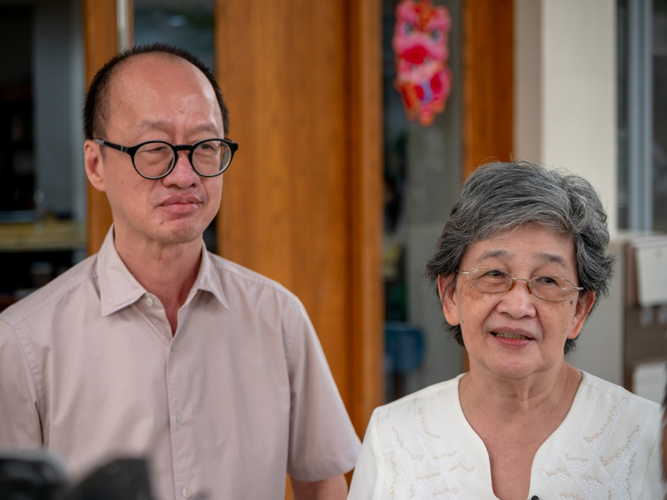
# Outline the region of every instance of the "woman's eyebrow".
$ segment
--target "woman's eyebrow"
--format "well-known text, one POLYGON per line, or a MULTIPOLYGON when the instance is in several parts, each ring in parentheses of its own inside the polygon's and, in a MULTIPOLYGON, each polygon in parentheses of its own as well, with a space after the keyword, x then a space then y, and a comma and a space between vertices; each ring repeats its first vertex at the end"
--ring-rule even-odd
POLYGON ((503 257, 507 257, 511 258, 515 256, 513 253, 503 249, 491 249, 483 253, 478 260, 483 260, 491 258, 503 257))
POLYGON ((562 256, 558 254, 548 253, 541 253, 536 255, 537 257, 548 262, 557 264, 561 267, 566 268, 568 267, 566 261, 562 256))
MULTIPOLYGON (((548 263, 554 263, 563 268, 567 268, 566 260, 560 254, 554 253, 545 252, 534 255, 540 260, 545 261, 548 263)), ((515 257, 515 254, 504 249, 491 249, 483 253, 478 260, 480 261, 495 258, 511 258, 515 257)))

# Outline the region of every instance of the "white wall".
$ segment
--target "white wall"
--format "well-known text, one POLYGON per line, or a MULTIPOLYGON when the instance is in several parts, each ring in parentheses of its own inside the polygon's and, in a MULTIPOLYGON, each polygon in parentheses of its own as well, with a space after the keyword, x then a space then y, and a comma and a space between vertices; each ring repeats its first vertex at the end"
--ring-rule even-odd
MULTIPOLYGON (((515 0, 515 131, 514 157, 536 162, 546 166, 563 168, 586 177, 599 192, 609 217, 609 228, 613 238, 617 234, 616 95, 616 2, 612 0, 515 0)), ((577 367, 618 384, 622 383, 622 370, 621 271, 617 269, 610 298, 600 304, 586 324, 582 333, 578 351, 567 357, 577 367)))
POLYGON ((515 5, 515 157, 538 162, 544 165, 563 168, 584 175, 598 190, 608 212, 611 232, 616 233, 616 75, 615 0, 516 0, 515 5))

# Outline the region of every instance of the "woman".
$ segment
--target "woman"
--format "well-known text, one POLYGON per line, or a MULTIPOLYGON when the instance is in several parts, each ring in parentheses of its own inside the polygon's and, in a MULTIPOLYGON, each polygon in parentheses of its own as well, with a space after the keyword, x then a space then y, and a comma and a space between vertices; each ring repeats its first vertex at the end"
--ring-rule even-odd
POLYGON ((455 379, 435 385, 375 410, 369 425, 351 487, 349 499, 416 499, 433 498, 525 500, 580 499, 662 499, 660 433, 661 407, 573 367, 565 361, 564 354, 571 350, 597 297, 606 293, 614 259, 604 253, 609 239, 604 210, 592 186, 581 177, 550 171, 528 163, 496 163, 483 166, 469 177, 447 221, 426 272, 437 288, 446 320, 469 355, 470 371, 455 379))

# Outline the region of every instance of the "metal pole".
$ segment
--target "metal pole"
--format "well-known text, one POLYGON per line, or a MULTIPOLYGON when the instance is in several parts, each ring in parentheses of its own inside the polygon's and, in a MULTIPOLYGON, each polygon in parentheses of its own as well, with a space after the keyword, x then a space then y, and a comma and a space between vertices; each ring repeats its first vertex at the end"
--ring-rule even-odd
POLYGON ((652 158, 653 140, 652 105, 653 107, 652 82, 653 75, 652 60, 652 0, 628 0, 629 14, 628 18, 629 30, 628 53, 628 123, 629 201, 628 205, 629 217, 629 229, 633 231, 653 231, 653 163, 652 158))
POLYGON ((118 50, 120 52, 129 48, 131 43, 131 35, 129 31, 130 27, 129 16, 129 4, 128 0, 116 0, 117 12, 117 28, 118 50))

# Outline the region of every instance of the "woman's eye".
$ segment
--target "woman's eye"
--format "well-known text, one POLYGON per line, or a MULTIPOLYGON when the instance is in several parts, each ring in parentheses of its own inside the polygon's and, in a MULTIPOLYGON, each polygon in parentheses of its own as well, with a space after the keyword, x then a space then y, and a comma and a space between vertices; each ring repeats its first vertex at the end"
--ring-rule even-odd
POLYGON ((558 283, 556 279, 552 277, 546 276, 542 276, 535 279, 536 284, 547 286, 551 286, 558 285, 558 283))
POLYGON ((491 269, 485 273, 486 276, 495 278, 502 277, 504 276, 504 272, 497 269, 491 269))

